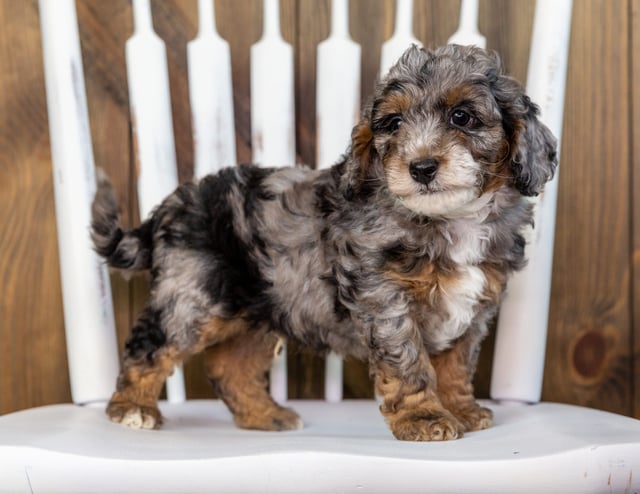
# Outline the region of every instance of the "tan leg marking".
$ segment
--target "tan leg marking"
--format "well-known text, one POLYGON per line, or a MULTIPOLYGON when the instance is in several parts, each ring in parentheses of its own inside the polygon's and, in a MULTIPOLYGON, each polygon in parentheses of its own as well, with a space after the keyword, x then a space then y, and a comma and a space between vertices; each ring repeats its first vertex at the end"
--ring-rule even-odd
POLYGON ((125 357, 123 367, 117 382, 117 390, 112 396, 106 411, 112 421, 134 428, 152 429, 157 428, 162 424, 162 417, 157 404, 159 395, 166 380, 173 372, 175 365, 180 363, 186 358, 201 351, 209 344, 222 341, 235 335, 246 327, 240 318, 231 320, 213 318, 199 329, 200 338, 192 348, 181 351, 169 345, 160 348, 148 359, 139 359, 135 360, 125 357))
POLYGON ((160 426, 162 422, 162 417, 157 405, 158 396, 167 377, 173 372, 174 366, 180 360, 177 350, 166 347, 156 352, 152 361, 145 360, 133 362, 125 360, 124 367, 118 379, 117 387, 107 407, 107 413, 112 421, 134 428, 154 429, 160 426))
POLYGON ((466 431, 474 431, 489 428, 493 422, 493 413, 487 408, 479 406, 474 399, 472 379, 475 368, 475 358, 472 354, 476 350, 471 348, 471 338, 466 334, 455 346, 447 351, 433 357, 432 361, 438 378, 438 388, 437 392, 443 405, 464 425, 466 431))
POLYGON ((206 349, 205 360, 207 375, 221 398, 233 414, 235 422, 240 428, 278 431, 298 429, 302 427, 302 423, 298 415, 290 409, 282 407, 273 401, 267 390, 268 381, 267 376, 279 338, 274 334, 263 330, 247 329, 246 331, 229 340, 206 349))

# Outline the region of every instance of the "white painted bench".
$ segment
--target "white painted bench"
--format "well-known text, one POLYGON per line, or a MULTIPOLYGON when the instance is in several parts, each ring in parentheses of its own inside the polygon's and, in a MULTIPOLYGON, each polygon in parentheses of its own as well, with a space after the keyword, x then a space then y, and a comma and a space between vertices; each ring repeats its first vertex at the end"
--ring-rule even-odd
MULTIPOLYGON (((548 188, 536 222, 542 228, 529 246, 530 265, 509 284, 507 302, 501 309, 491 392, 493 400, 483 403, 495 411, 495 426, 449 443, 407 443, 394 440, 374 401, 342 401, 340 359, 328 358, 326 401, 289 401, 305 422, 303 430, 279 433, 238 430, 229 413, 220 401, 185 401, 180 377, 171 379, 167 401, 160 404, 167 423, 160 432, 131 430, 107 421, 103 408, 113 389, 118 366, 108 274, 91 250, 87 233, 90 201, 95 185, 74 0, 39 0, 43 39, 65 307, 65 320, 73 404, 41 407, 0 417, 0 493, 41 492, 145 492, 166 493, 189 492, 438 492, 537 493, 640 492, 640 421, 604 412, 567 405, 540 402, 550 281, 557 181, 548 188)), ((139 199, 142 216, 177 184, 163 44, 152 32, 148 0, 134 0, 136 33, 127 47, 131 101, 136 124, 138 158, 140 162, 139 199), (143 84, 146 76, 154 78, 154 85, 143 84)), ((229 57, 223 41, 214 32, 212 0, 199 1, 200 35, 189 47, 191 96, 194 109, 196 172, 199 176, 235 159, 230 80, 223 70, 229 57), (215 146, 205 136, 223 136, 215 146)), ((265 37, 252 49, 253 115, 254 158, 265 165, 292 162, 290 135, 293 116, 292 91, 280 91, 282 100, 260 96, 270 84, 286 85, 292 49, 279 37, 277 0, 265 0, 265 37), (260 118, 271 114, 267 105, 274 105, 289 119, 279 126, 260 118), (281 69, 265 71, 260 63, 267 57, 281 69)), ((560 136, 571 1, 538 0, 527 92, 542 105, 544 119, 555 134, 560 136)), ((346 0, 333 0, 333 36, 319 48, 318 131, 322 150, 343 149, 359 98, 358 91, 345 91, 345 70, 339 70, 343 100, 332 105, 333 65, 322 61, 327 53, 344 53, 345 67, 352 67, 359 59, 358 47, 347 38, 346 0), (335 135, 321 127, 325 122, 347 122, 335 135)), ((410 40, 411 0, 399 0, 395 35, 383 49, 384 68, 410 40)), ((476 28, 477 2, 464 1, 457 42, 484 42, 476 28)), ((286 402, 286 372, 281 359, 272 372, 272 394, 286 402)), ((333 160, 330 155, 317 157, 321 167, 333 160)))

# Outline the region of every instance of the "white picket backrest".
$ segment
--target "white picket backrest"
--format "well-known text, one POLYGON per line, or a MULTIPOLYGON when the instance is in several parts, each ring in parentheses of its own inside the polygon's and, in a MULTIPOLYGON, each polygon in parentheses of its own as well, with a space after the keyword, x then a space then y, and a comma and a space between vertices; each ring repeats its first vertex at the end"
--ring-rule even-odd
MULTIPOLYGON (((359 45, 350 39, 348 27, 348 0, 332 0, 331 29, 329 37, 318 45, 317 51, 316 144, 316 163, 318 168, 329 168, 348 147, 351 130, 359 118, 360 102, 360 91, 361 49, 359 45)), ((326 401, 333 402, 341 401, 343 394, 343 366, 341 357, 333 352, 326 356, 324 393, 326 401)))
MULTIPOLYGON (((494 399, 530 402, 539 402, 541 397, 544 361, 550 301, 558 182, 559 172, 548 185, 536 202, 535 219, 536 230, 531 233, 527 247, 528 265, 509 280, 505 299, 500 311, 493 365, 491 395, 494 399)), ((526 88, 532 100, 538 102, 541 108, 541 117, 561 143, 566 78, 572 5, 572 1, 537 0, 526 88)))
MULTIPOLYGON (((342 370, 340 358, 332 354, 327 360, 325 401, 299 401, 292 404, 306 423, 304 429, 280 434, 235 429, 228 411, 220 401, 186 401, 180 376, 169 383, 169 401, 159 405, 167 420, 162 431, 145 433, 109 423, 102 409, 114 386, 118 366, 109 278, 88 243, 87 231, 95 180, 74 0, 39 0, 51 139, 70 377, 74 404, 47 406, 0 417, 0 492, 47 492, 408 492, 567 493, 640 491, 640 443, 640 421, 585 408, 539 402, 550 290, 557 177, 537 206, 536 229, 529 246, 530 267, 509 283, 499 322, 491 392, 495 426, 446 444, 395 442, 372 400, 342 401, 342 370)), ((142 217, 177 181, 164 45, 152 30, 150 0, 133 0, 136 30, 127 44, 128 75, 142 217)), ((192 105, 196 177, 219 168, 223 163, 236 164, 229 48, 215 31, 213 0, 199 0, 200 30, 188 49, 190 99, 192 105)), ((252 141, 254 161, 264 165, 295 164, 292 49, 279 33, 278 0, 264 0, 264 34, 251 50, 252 141)), ((348 37, 347 0, 333 0, 331 36, 318 47, 318 137, 321 150, 343 149, 359 102, 360 48, 348 37), (340 105, 331 100, 332 87, 341 89, 340 105)), ((542 106, 542 118, 558 137, 561 131, 572 0, 537 0, 527 91, 542 106)), ((382 51, 382 74, 408 43, 417 42, 412 33, 413 0, 397 0, 396 29, 382 51)), ((450 41, 484 43, 477 27, 478 0, 463 0, 459 28, 450 41)), ((271 392, 278 401, 287 402, 286 359, 283 355, 273 366, 271 392)), ((318 154, 318 166, 327 166, 335 157, 318 154)))
POLYGON ((94 160, 92 149, 75 7, 72 1, 56 2, 42 1, 40 7, 46 89, 52 97, 47 99, 50 131, 55 197, 67 349, 72 397, 75 403, 87 403, 104 400, 111 391, 118 372, 118 356, 110 284, 107 269, 94 252, 87 232, 91 214, 90 205, 96 188, 94 160))
MULTIPOLYGON (((557 177, 545 193, 537 214, 537 228, 529 247, 530 266, 517 275, 509 285, 499 321, 493 372, 492 397, 497 399, 530 402, 540 401, 549 302, 557 183, 557 177)), ((150 0, 133 0, 135 32, 127 43, 127 67, 138 176, 140 212, 142 218, 177 185, 177 178, 165 46, 152 30, 150 0)), ((293 95, 293 49, 280 35, 278 0, 264 0, 264 35, 251 49, 252 136, 253 160, 267 167, 295 163, 295 145, 293 95)), ((192 104, 196 172, 218 169, 227 159, 235 162, 228 45, 213 30, 214 13, 212 0, 199 0, 199 13, 204 16, 198 37, 189 46, 190 101, 204 104, 192 104), (198 76, 221 91, 214 101, 208 88, 197 81, 198 76), (216 66, 206 62, 205 45, 211 49, 216 66)), ((356 118, 355 108, 359 101, 359 66, 360 49, 348 36, 347 3, 336 0, 332 20, 332 35, 318 47, 318 148, 336 150, 333 157, 319 154, 319 166, 326 166, 340 157, 338 149, 343 149, 356 118), (337 104, 326 96, 338 93, 342 99, 337 104), (335 91, 339 88, 350 87, 352 91, 335 91), (336 120, 347 125, 332 125, 336 120)), ((534 38, 527 89, 542 106, 542 116, 557 136, 561 134, 571 9, 571 0, 538 0, 534 23, 534 38)), ((383 44, 380 66, 384 72, 409 44, 419 43, 412 33, 413 0, 398 0, 394 35, 383 44)), ((477 0, 465 0, 462 5, 460 27, 451 40, 482 40, 477 29, 477 0)), ((341 359, 332 354, 328 357, 325 388, 328 401, 340 401, 342 394, 341 359)), ((271 372, 271 393, 278 402, 287 400, 286 348, 275 360, 271 372)), ((72 383, 86 382, 86 390, 99 389, 88 377, 110 373, 95 371, 92 361, 85 361, 84 368, 79 364, 71 366, 72 383)), ((169 402, 181 403, 186 399, 182 374, 178 371, 169 381, 167 388, 169 402)), ((65 29, 57 20, 43 17, 43 33, 56 37, 55 31, 65 29)), ((75 387, 73 398, 76 403, 86 403, 85 392, 76 391, 75 387)), ((54 164, 69 159, 55 155, 60 146, 54 135, 54 164)), ((78 295, 66 295, 74 288, 68 284, 64 287, 66 300, 78 295)), ((70 323, 68 340, 73 342, 76 335, 70 323)), ((85 142, 82 149, 91 154, 91 142, 85 142)), ((57 217, 64 226, 66 217, 63 210, 57 217)), ((47 79, 52 84, 61 84, 53 75, 47 79)), ((100 299, 106 313, 113 309, 100 299)), ((88 211, 87 194, 81 210, 88 211)), ((88 325, 103 333, 102 325, 88 325)), ((41 0, 45 13, 49 2, 41 0)), ((53 119, 51 129, 59 128, 53 119)), ((57 17, 62 9, 54 10, 57 17)))

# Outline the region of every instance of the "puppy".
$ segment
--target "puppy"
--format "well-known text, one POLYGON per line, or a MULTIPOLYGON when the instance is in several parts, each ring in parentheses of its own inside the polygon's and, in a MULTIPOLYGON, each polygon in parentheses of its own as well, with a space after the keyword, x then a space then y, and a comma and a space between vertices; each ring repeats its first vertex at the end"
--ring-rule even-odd
POLYGON ((132 427, 155 428, 162 422, 156 402, 163 383, 175 365, 195 353, 204 351, 208 378, 242 428, 285 430, 302 427, 298 414, 273 402, 267 391, 266 377, 279 337, 292 338, 320 351, 329 350, 367 360, 382 402, 380 409, 396 438, 403 440, 450 440, 491 425, 493 413, 474 402, 472 380, 480 344, 499 303, 509 274, 525 265, 523 230, 532 220, 531 204, 523 197, 539 194, 556 168, 556 139, 537 119, 538 110, 515 80, 504 75, 497 54, 473 47, 447 46, 429 52, 412 46, 378 84, 354 131, 347 154, 331 170, 315 171, 299 168, 267 169, 245 164, 179 187, 137 228, 127 231, 120 226, 117 205, 108 182, 101 178, 93 209, 93 240, 97 251, 114 268, 151 271, 150 297, 126 344, 121 374, 106 412, 112 420, 132 427))

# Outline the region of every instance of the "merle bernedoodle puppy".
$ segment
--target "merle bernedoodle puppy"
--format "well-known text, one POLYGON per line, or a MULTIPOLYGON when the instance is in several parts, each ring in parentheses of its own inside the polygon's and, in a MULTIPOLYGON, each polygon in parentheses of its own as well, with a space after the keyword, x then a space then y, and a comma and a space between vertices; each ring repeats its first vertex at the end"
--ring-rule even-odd
POLYGON ((344 157, 331 169, 318 171, 302 168, 267 169, 245 164, 179 187, 137 228, 125 231, 120 224, 117 204, 107 179, 100 178, 93 211, 93 241, 110 266, 126 270, 151 270, 150 297, 126 344, 121 374, 106 412, 112 420, 132 427, 155 428, 162 422, 157 402, 161 387, 175 365, 197 352, 206 352, 206 374, 241 428, 284 430, 302 427, 297 413, 274 402, 268 393, 266 375, 280 337, 297 340, 310 347, 367 360, 382 402, 380 409, 396 438, 404 440, 449 440, 492 425, 492 412, 475 403, 472 380, 480 344, 499 303, 509 274, 525 265, 523 230, 532 220, 532 207, 525 197, 540 193, 556 168, 556 141, 537 117, 538 111, 519 83, 504 74, 497 54, 477 48, 449 45, 429 52, 412 46, 378 84, 352 135, 352 142, 344 157))

